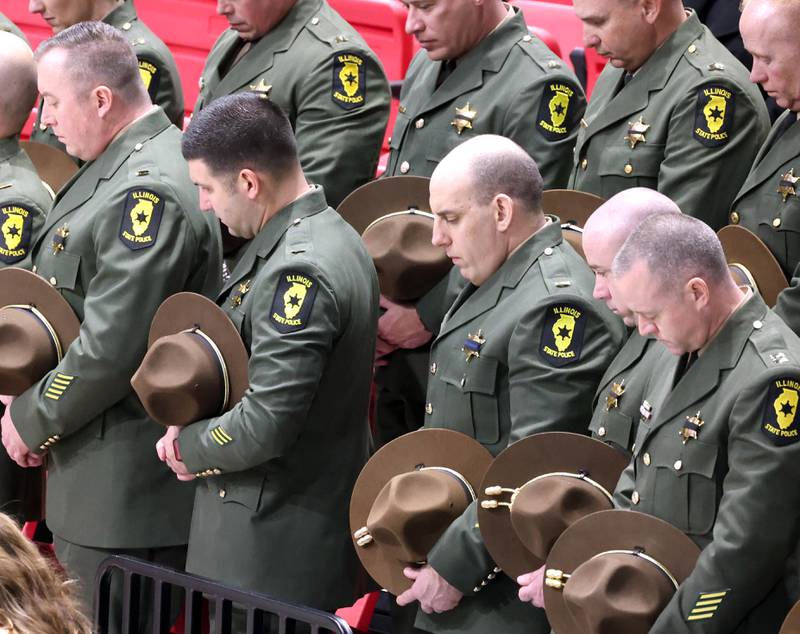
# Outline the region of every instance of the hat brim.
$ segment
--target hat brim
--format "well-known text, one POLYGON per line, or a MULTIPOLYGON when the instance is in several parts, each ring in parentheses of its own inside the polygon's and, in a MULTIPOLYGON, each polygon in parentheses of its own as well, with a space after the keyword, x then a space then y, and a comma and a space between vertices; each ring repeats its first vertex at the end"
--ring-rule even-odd
POLYGON ((778 295, 788 286, 788 281, 780 265, 768 247, 753 233, 744 227, 736 225, 728 225, 719 230, 717 234, 721 243, 728 264, 738 264, 745 267, 749 271, 758 287, 759 293, 767 305, 773 308, 776 303, 778 295))
MULTIPOLYGON (((578 434, 563 432, 547 432, 533 435, 515 442, 500 453, 489 467, 481 485, 478 497, 481 501, 499 499, 485 495, 486 487, 499 486, 506 488, 517 488, 534 478, 549 473, 563 472, 572 473, 585 472, 588 477, 612 494, 621 473, 630 461, 624 454, 600 441, 578 434)), ((478 505, 478 521, 485 546, 498 566, 513 579, 522 574, 538 569, 544 562, 529 551, 518 537, 511 522, 511 514, 506 506, 496 509, 485 509, 478 505)))
POLYGON ((386 214, 411 209, 430 211, 429 194, 430 178, 415 176, 393 176, 382 178, 369 182, 350 193, 338 206, 337 212, 361 235, 372 222, 386 214))
POLYGON ((587 192, 565 189, 551 189, 543 191, 542 202, 542 207, 545 213, 557 216, 562 224, 568 223, 583 227, 590 216, 605 200, 598 196, 587 192))
POLYGON ((39 178, 47 184, 54 192, 58 192, 61 188, 79 169, 77 164, 68 154, 54 147, 41 143, 29 141, 21 141, 20 145, 36 168, 39 178))
MULTIPOLYGON (((354 486, 350 506, 351 535, 366 524, 373 503, 387 482, 394 476, 414 471, 422 467, 445 467, 458 472, 468 481, 477 494, 477 488, 492 460, 492 455, 476 440, 459 432, 443 429, 422 429, 402 436, 387 444, 375 453, 362 470, 354 486)), ((411 587, 412 581, 403 575, 405 564, 389 556, 379 543, 373 542, 365 547, 359 547, 353 539, 354 547, 364 567, 373 579, 396 596, 411 587)))
POLYGON ((27 270, 11 267, 0 270, 0 307, 12 305, 31 305, 43 314, 52 327, 58 337, 61 348, 64 354, 73 341, 78 337, 81 323, 68 302, 56 289, 39 276, 27 270))
POLYGON ((783 623, 781 628, 779 634, 800 634, 800 601, 793 606, 783 623))
MULTIPOLYGON (((695 566, 701 549, 686 535, 670 524, 653 516, 629 510, 610 510, 595 513, 579 520, 563 533, 552 549, 547 559, 547 568, 561 570, 569 574, 597 554, 612 550, 631 550, 640 548, 644 553, 663 564, 680 585, 690 574, 695 566)), ((545 607, 550 624, 555 634, 575 634, 576 628, 563 598, 563 591, 544 585, 545 607)))
POLYGON ((171 296, 162 303, 154 316, 149 333, 148 347, 160 338, 178 333, 188 329, 199 328, 213 341, 220 351, 227 367, 229 377, 230 393, 226 411, 239 402, 249 386, 248 366, 249 360, 244 344, 239 333, 230 319, 215 302, 199 294, 188 292, 182 292, 171 296))

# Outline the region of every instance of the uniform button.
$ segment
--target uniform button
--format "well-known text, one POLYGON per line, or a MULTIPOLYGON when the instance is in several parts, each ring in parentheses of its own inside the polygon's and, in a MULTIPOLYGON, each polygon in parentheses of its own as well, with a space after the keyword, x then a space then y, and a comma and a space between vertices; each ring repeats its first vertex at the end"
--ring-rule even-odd
POLYGON ((220 469, 216 468, 213 469, 213 474, 215 475, 219 475, 223 472, 220 469))
POLYGON ((544 254, 548 256, 552 255, 553 253, 553 249, 550 247, 548 247, 544 249, 544 254))
POLYGON ((41 131, 45 131, 47 129, 47 125, 42 123, 39 124, 39 128, 41 131))
POLYGON ((134 147, 135 152, 136 151, 140 151, 142 149, 143 145, 142 143, 136 143, 134 147))
POLYGON ((779 218, 774 218, 772 222, 772 226, 776 228, 780 227, 781 223, 781 219, 779 218))
POLYGON ((633 166, 629 163, 624 166, 624 172, 629 175, 633 172, 633 166))
POLYGON ((584 158, 581 162, 581 168, 584 170, 586 170, 588 166, 588 159, 584 158))
POLYGON ((525 35, 522 39, 523 42, 531 42, 532 40, 532 36, 528 34, 529 35, 525 35))
POLYGON ((430 366, 430 372, 431 374, 435 374, 437 369, 437 365, 434 361, 430 366))
POLYGON ((317 25, 319 22, 320 21, 318 17, 313 17, 310 22, 311 22, 312 25, 317 25))
POLYGON ((631 447, 631 452, 634 453, 635 453, 636 449, 636 444, 634 443, 631 447))
POLYGON ((410 165, 409 165, 408 161, 403 161, 401 164, 400 168, 400 172, 403 174, 407 173, 410 169, 410 165))
POLYGON ((226 496, 226 490, 224 489, 220 489, 219 492, 219 497, 221 498, 225 498, 226 496))
POLYGON ((431 403, 426 403, 425 410, 426 414, 431 415, 433 411, 433 408, 431 403))
POLYGON ((50 284, 54 286, 57 284, 57 281, 55 277, 50 277, 49 280, 50 284))
POLYGON ((730 220, 731 224, 739 224, 740 218, 740 216, 738 212, 734 211, 732 211, 730 215, 730 220))
POLYGON ((425 123, 424 118, 419 118, 421 119, 417 119, 415 123, 415 127, 416 129, 420 129, 424 127, 425 123))
POLYGON ((758 330, 759 328, 760 330, 763 326, 763 322, 760 320, 755 320, 753 323, 753 327, 758 330))
POLYGON ((695 44, 691 44, 688 48, 688 52, 691 53, 695 53, 697 50, 697 48, 695 44))
POLYGON ((548 68, 553 69, 560 68, 561 64, 558 62, 554 60, 549 60, 547 66, 548 64, 548 68))
POLYGON ((682 466, 682 461, 680 460, 676 460, 673 466, 674 466, 675 470, 681 470, 682 466))
POLYGON ((599 437, 604 437, 606 434, 606 428, 601 426, 598 430, 597 433, 599 437))
POLYGON ((643 456, 643 461, 646 466, 650 466, 651 462, 651 458, 649 453, 645 453, 643 456))
POLYGON ((387 140, 387 144, 390 145, 391 145, 392 139, 391 135, 387 140))
POLYGON ((125 22, 121 27, 123 31, 127 31, 131 29, 132 26, 130 22, 125 22))
POLYGON ((638 491, 634 491, 632 494, 631 500, 634 505, 638 505, 640 500, 640 497, 638 491))
POLYGON ((33 265, 32 270, 33 273, 36 273, 37 271, 37 266, 35 265, 33 265))

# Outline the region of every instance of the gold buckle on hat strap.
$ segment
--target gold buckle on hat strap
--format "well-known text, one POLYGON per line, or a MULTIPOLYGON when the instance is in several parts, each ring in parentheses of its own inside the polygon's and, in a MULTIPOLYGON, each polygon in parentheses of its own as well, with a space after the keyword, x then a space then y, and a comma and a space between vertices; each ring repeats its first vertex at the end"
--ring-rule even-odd
POLYGON ((496 497, 506 493, 510 493, 511 497, 509 502, 502 502, 495 500, 485 500, 481 501, 481 507, 485 509, 496 509, 500 507, 505 507, 512 508, 516 498, 521 491, 530 484, 549 477, 559 476, 568 477, 586 482, 601 491, 613 506, 613 496, 606 488, 596 481, 588 477, 588 474, 584 472, 575 473, 571 472, 550 472, 552 473, 543 474, 528 481, 520 487, 513 489, 500 486, 490 486, 485 489, 485 495, 492 497, 496 497))
POLYGON ((56 332, 54 328, 43 314, 35 306, 26 304, 11 304, 3 307, 2 309, 13 308, 26 310, 32 313, 44 326, 48 332, 56 351, 57 360, 60 364, 63 358, 63 348, 56 332))
POLYGON ((390 213, 382 216, 372 221, 362 233, 365 233, 376 224, 393 217, 403 216, 405 215, 420 216, 434 221, 434 214, 414 208, 408 208, 410 209, 390 213))
POLYGON ((223 378, 223 402, 219 413, 225 412, 229 401, 230 393, 230 384, 227 366, 220 350, 213 340, 197 326, 184 330, 183 333, 189 333, 198 335, 208 344, 216 357, 220 366, 223 378))

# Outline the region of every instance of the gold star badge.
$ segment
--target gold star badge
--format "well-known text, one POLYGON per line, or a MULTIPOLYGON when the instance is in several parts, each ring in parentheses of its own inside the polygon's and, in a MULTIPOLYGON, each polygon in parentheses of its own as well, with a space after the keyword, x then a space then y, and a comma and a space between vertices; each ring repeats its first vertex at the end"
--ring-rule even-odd
POLYGON ((704 423, 703 419, 700 416, 700 410, 693 416, 686 416, 686 423, 679 433, 682 439, 683 445, 690 439, 697 439, 701 428, 704 423))
POLYGON ((231 296, 230 301, 232 307, 237 307, 241 305, 243 296, 250 290, 250 280, 246 280, 245 282, 239 284, 235 293, 231 296))
POLYGON ((631 149, 634 149, 638 142, 646 143, 645 133, 651 126, 643 122, 643 118, 641 115, 638 121, 634 122, 628 122, 629 127, 627 136, 623 138, 629 142, 631 149))
POLYGON ((619 399, 625 391, 624 380, 618 383, 613 383, 606 398, 606 410, 607 412, 614 408, 618 407, 619 399))
POLYGON ((480 353, 482 346, 486 341, 482 334, 482 330, 479 329, 477 334, 470 333, 464 343, 462 350, 465 354, 467 363, 474 358, 480 357, 480 353))
POLYGON ((471 109, 468 101, 465 106, 460 108, 459 107, 455 107, 456 115, 453 121, 451 121, 451 126, 455 127, 458 134, 460 135, 464 129, 472 129, 473 125, 472 124, 477 114, 477 111, 471 109))
POLYGON ((800 177, 800 176, 794 176, 794 168, 792 168, 786 173, 781 175, 780 183, 777 192, 782 195, 784 204, 789 196, 797 196, 796 188, 796 184, 800 177))
POLYGON ((61 251, 63 251, 66 240, 69 234, 69 230, 66 224, 56 230, 56 235, 54 236, 51 244, 53 255, 55 255, 61 251))
POLYGON ((269 99, 271 95, 272 85, 268 85, 262 77, 257 84, 250 85, 249 87, 251 91, 259 93, 261 97, 265 99, 269 99))

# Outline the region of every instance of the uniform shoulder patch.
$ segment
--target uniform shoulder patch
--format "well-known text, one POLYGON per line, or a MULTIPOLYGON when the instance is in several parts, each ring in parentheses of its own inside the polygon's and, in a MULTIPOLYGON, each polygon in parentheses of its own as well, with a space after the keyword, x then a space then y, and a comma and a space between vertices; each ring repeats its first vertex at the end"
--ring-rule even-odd
POLYGON ((280 273, 270 312, 270 321, 275 329, 281 334, 285 334, 303 330, 308 324, 318 287, 317 279, 307 274, 289 270, 280 273))
POLYGON ((800 399, 800 380, 794 377, 777 379, 770 383, 764 405, 761 430, 776 446, 785 446, 793 444, 800 440, 800 433, 798 426, 797 410, 800 399))
POLYGON ((138 63, 139 71, 142 81, 145 86, 152 101, 155 97, 158 91, 160 76, 158 67, 152 62, 146 59, 139 58, 138 63))
POLYGON ((363 57, 354 52, 338 52, 332 56, 332 85, 331 96, 334 103, 346 110, 350 110, 362 107, 366 102, 366 65, 363 57))
POLYGON ((121 222, 119 237, 123 244, 133 251, 150 247, 155 244, 164 206, 164 201, 161 195, 147 189, 130 189, 126 195, 121 222))
POLYGON ((539 349, 540 356, 551 366, 561 367, 580 360, 586 323, 588 318, 583 308, 570 303, 556 303, 547 307, 543 324, 539 349))
POLYGON ((714 615, 730 589, 716 591, 699 593, 698 597, 687 617, 687 621, 699 621, 711 619, 714 615))
POLYGON ((712 84, 702 86, 697 89, 697 98, 695 114, 695 123, 693 135, 696 140, 707 147, 717 147, 725 145, 729 141, 732 131, 735 102, 734 94, 725 86, 712 84))
POLYGON ((576 103, 576 88, 567 82, 552 81, 547 83, 542 95, 537 116, 536 127, 540 134, 550 141, 555 141, 565 138, 576 126, 580 117, 576 103))
POLYGON ((28 253, 31 242, 32 224, 35 212, 22 204, 14 203, 6 203, 0 206, 0 232, 3 236, 0 240, 0 260, 5 264, 13 264, 25 258, 28 253))

